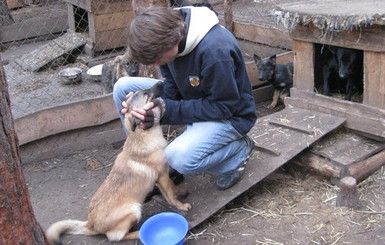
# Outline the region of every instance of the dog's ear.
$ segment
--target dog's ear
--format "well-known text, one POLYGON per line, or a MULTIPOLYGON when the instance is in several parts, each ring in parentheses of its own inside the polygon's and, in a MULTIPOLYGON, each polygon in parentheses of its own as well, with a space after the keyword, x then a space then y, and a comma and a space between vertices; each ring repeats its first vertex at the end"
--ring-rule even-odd
POLYGON ((256 64, 257 63, 262 59, 256 54, 255 55, 254 53, 253 58, 256 64))
POLYGON ((275 64, 276 62, 276 55, 273 55, 269 57, 269 60, 275 64))
POLYGON ((137 127, 141 122, 140 120, 134 117, 131 117, 129 120, 131 131, 135 131, 135 130, 137 127))

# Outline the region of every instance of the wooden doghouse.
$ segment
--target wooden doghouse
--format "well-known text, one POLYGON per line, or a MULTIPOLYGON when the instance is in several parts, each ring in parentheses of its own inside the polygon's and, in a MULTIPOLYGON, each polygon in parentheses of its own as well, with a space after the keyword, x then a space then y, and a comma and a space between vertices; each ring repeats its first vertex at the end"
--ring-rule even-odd
POLYGON ((317 0, 309 2, 298 2, 279 5, 275 12, 276 19, 287 27, 293 40, 294 62, 294 87, 291 94, 290 103, 296 106, 327 113, 347 118, 346 127, 365 133, 381 140, 385 140, 385 15, 385 1, 381 0, 363 1, 358 0, 346 1, 329 1, 317 0), (321 95, 315 92, 314 86, 315 76, 315 44, 321 44, 362 50, 364 54, 364 90, 362 103, 355 103, 321 95))
POLYGON ((68 19, 69 29, 77 32, 86 33, 89 39, 85 49, 88 55, 93 55, 97 52, 125 47, 127 43, 127 28, 134 15, 131 4, 131 0, 66 0, 68 7, 68 19))
POLYGON ((285 99, 285 104, 291 107, 306 109, 331 115, 345 119, 344 125, 347 131, 335 131, 299 156, 294 161, 303 166, 308 167, 326 176, 340 179, 340 192, 336 200, 336 205, 356 207, 358 198, 355 193, 357 182, 361 181, 385 164, 385 0, 371 0, 370 2, 358 0, 345 1, 341 0, 331 1, 315 0, 310 2, 304 1, 279 5, 275 12, 275 17, 288 29, 293 40, 294 64, 294 85, 291 91, 291 97, 285 99), (363 51, 363 97, 361 102, 354 102, 323 95, 317 92, 315 85, 318 75, 316 71, 317 63, 317 49, 321 45, 327 45, 357 49, 363 51))

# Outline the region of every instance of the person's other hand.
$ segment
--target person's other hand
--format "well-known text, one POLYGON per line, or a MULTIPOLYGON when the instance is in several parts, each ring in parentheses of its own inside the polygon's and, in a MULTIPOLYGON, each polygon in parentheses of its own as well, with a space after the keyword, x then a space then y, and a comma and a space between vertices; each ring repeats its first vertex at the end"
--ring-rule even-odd
POLYGON ((131 97, 133 94, 133 92, 129 92, 126 96, 126 99, 124 102, 123 100, 122 104, 123 108, 121 109, 120 113, 124 115, 125 114, 126 114, 128 110, 127 106, 128 108, 126 101, 127 99, 131 97))
POLYGON ((142 109, 140 108, 134 108, 131 112, 132 116, 133 116, 137 118, 141 121, 140 127, 144 129, 148 129, 154 126, 155 120, 160 120, 160 118, 155 118, 155 115, 153 111, 153 108, 158 107, 160 107, 161 113, 163 110, 163 106, 160 99, 157 98, 146 104, 142 109))
MULTIPOLYGON (((161 98, 157 98, 148 103, 142 108, 133 108, 131 112, 130 112, 132 116, 140 120, 141 122, 139 126, 143 129, 147 129, 151 128, 154 124, 155 120, 160 120, 165 108, 161 98), (161 111, 161 113, 160 118, 156 119, 152 109, 156 107, 159 106, 161 111)), ((127 105, 125 101, 123 101, 122 103, 123 109, 122 107, 121 113, 123 114, 127 113, 128 110, 127 105)), ((134 93, 130 92, 126 97, 129 98, 134 93)))

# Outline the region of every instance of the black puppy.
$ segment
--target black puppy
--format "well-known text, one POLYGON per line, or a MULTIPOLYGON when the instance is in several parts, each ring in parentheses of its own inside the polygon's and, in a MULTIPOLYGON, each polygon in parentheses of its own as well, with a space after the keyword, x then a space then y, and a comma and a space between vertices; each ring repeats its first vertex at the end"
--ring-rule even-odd
POLYGON ((270 109, 275 108, 277 104, 279 99, 283 100, 290 95, 290 89, 293 85, 293 63, 291 62, 283 64, 276 64, 276 55, 271 56, 267 59, 261 59, 258 55, 254 54, 253 57, 258 69, 259 75, 259 80, 264 81, 268 81, 274 88, 274 92, 273 99, 272 103, 267 107, 270 109))
POLYGON ((139 63, 131 60, 127 52, 123 55, 118 55, 115 59, 108 61, 103 64, 102 70, 101 81, 104 93, 108 93, 112 92, 113 87, 118 79, 124 76, 137 76, 139 73, 139 63))
POLYGON ((363 83, 362 79, 363 75, 363 52, 358 50, 346 48, 339 47, 329 46, 330 54, 325 54, 327 57, 326 61, 322 67, 323 75, 323 95, 330 95, 330 92, 334 92, 345 93, 344 99, 350 101, 353 93, 358 92, 362 93, 363 89, 363 83))

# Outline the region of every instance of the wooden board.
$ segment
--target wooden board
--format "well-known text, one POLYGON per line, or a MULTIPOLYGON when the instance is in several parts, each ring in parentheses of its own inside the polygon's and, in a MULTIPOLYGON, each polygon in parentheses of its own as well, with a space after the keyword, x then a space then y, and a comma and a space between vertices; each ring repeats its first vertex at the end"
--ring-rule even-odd
POLYGON ((64 0, 68 3, 81 8, 95 14, 101 14, 117 12, 117 11, 132 10, 131 4, 131 0, 116 0, 112 1, 98 0, 64 0))
POLYGON ((106 123, 118 118, 118 115, 111 94, 108 95, 61 105, 36 112, 15 120, 15 130, 18 136, 20 145, 49 136, 65 132, 72 130, 79 129, 106 123), (32 127, 35 130, 31 130, 32 127))
POLYGON ((118 12, 100 15, 94 15, 93 18, 90 18, 90 32, 99 32, 113 30, 119 29, 123 29, 127 28, 127 27, 134 16, 134 12, 132 11, 120 11, 122 12, 118 12))
MULTIPOLYGON (((296 108, 287 108, 281 111, 262 118, 258 119, 255 125, 248 135, 256 142, 256 148, 251 158, 247 164, 246 171, 240 182, 228 190, 222 191, 217 190, 215 186, 216 177, 206 174, 186 175, 186 181, 182 184, 190 190, 190 194, 185 200, 193 205, 193 209, 187 213, 182 213, 189 221, 190 228, 193 228, 204 221, 237 197, 262 180, 281 166, 312 145, 330 132, 342 125, 345 119, 325 114, 296 108)), ((158 211, 177 211, 169 208, 159 196, 156 201, 162 204, 163 208, 158 211)))
POLYGON ((234 35, 238 38, 254 42, 271 46, 283 48, 288 50, 292 50, 292 40, 287 30, 269 26, 265 26, 256 24, 249 23, 245 23, 234 21, 234 35))
POLYGON ((302 90, 295 88, 291 88, 291 96, 285 99, 285 104, 296 107, 316 111, 346 118, 345 127, 364 133, 379 140, 385 140, 385 125, 383 121, 385 117, 385 110, 371 106, 366 105, 322 95, 317 93, 302 90))
POLYGON ((375 25, 363 28, 358 31, 352 31, 330 32, 325 33, 324 31, 312 26, 297 26, 290 32, 291 36, 294 40, 299 40, 307 42, 320 43, 328 45, 339 46, 368 51, 381 52, 385 52, 385 48, 384 45, 381 45, 385 37, 384 26, 375 25))
POLYGON ((19 8, 23 6, 23 2, 20 0, 6 0, 8 8, 11 9, 19 8))
POLYGON ((294 87, 302 90, 313 91, 314 87, 314 46, 312 43, 299 41, 294 41, 293 44, 294 60, 294 64, 293 85, 294 87))
POLYGON ((330 161, 344 166, 348 166, 354 163, 360 162, 381 151, 385 148, 385 142, 376 141, 350 132, 340 132, 324 138, 318 142, 315 146, 311 148, 311 152, 322 156, 330 161))
POLYGON ((24 22, 20 22, 5 26, 1 26, 1 31, 2 45, 9 43, 10 45, 14 42, 30 38, 33 38, 41 36, 52 36, 56 33, 62 33, 68 28, 67 19, 67 14, 60 10, 51 10, 56 12, 51 15, 50 17, 44 16, 29 19, 28 23, 24 22))
POLYGON ((364 90, 363 103, 374 106, 380 108, 385 108, 385 52, 375 52, 366 51, 364 54, 364 81, 371 81, 369 82, 364 82, 364 90))
POLYGON ((86 44, 86 39, 82 34, 72 32, 68 32, 62 36, 50 41, 42 46, 41 46, 29 53, 25 54, 19 58, 15 59, 15 63, 21 66, 21 68, 27 71, 37 71, 46 65, 65 54, 67 54, 76 49, 86 44))

